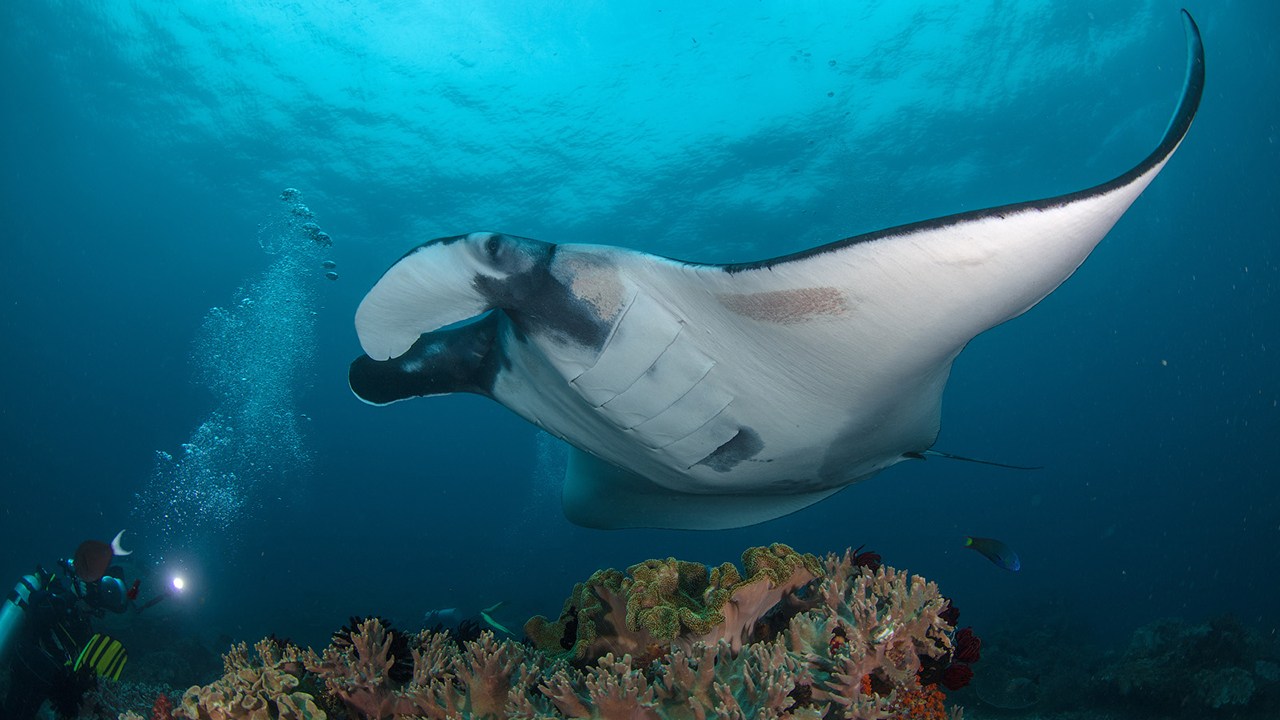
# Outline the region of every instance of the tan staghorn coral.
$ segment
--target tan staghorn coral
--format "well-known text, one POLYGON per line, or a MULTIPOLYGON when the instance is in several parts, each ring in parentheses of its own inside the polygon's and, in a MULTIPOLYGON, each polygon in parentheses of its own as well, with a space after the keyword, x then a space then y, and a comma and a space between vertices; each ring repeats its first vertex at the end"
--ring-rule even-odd
MULTIPOLYGON (((478 640, 465 642, 460 652, 451 652, 442 634, 435 637, 448 659, 439 665, 449 669, 429 682, 431 704, 423 707, 425 717, 488 719, 497 720, 514 717, 531 717, 534 709, 528 699, 535 677, 533 668, 525 664, 528 654, 524 646, 510 642, 497 642, 492 633, 485 631, 478 640)), ((414 685, 407 692, 413 693, 422 685, 414 685)))
POLYGON ((661 720, 655 692, 645 675, 634 667, 630 654, 617 659, 610 653, 598 660, 596 665, 581 672, 567 666, 563 667, 550 676, 540 687, 541 692, 550 698, 555 707, 567 718, 580 718, 644 720, 661 720))
POLYGON ((886 566, 873 572, 854 563, 850 552, 842 556, 828 555, 823 564, 827 574, 815 587, 816 607, 793 618, 787 633, 790 650, 805 657, 815 676, 812 697, 844 707, 849 718, 885 718, 900 694, 921 690, 918 678, 922 658, 943 659, 951 654, 950 627, 939 615, 948 605, 933 583, 886 566))
POLYGON ((803 690, 809 678, 802 661, 790 655, 781 641, 754 644, 736 655, 727 640, 714 645, 696 644, 688 651, 675 649, 668 662, 653 665, 648 671, 637 666, 629 654, 617 659, 610 653, 582 672, 566 665, 554 672, 540 688, 565 717, 576 718, 646 720, 681 719, 693 720, 767 718, 822 718, 824 709, 806 703, 803 690))
POLYGON ((298 690, 299 679, 291 670, 298 670, 310 651, 304 652, 292 646, 282 648, 271 640, 262 640, 255 646, 256 660, 251 658, 246 643, 236 644, 224 657, 224 676, 207 686, 194 686, 186 691, 180 707, 174 710, 174 717, 185 717, 193 720, 326 720, 326 713, 317 706, 312 695, 298 690))
POLYGON ((352 632, 335 634, 334 643, 306 668, 322 680, 333 696, 364 718, 416 717, 436 719, 467 718, 477 720, 536 716, 536 710, 528 699, 534 680, 532 667, 525 667, 528 652, 518 643, 497 642, 489 631, 458 648, 445 633, 422 632, 411 640, 412 675, 407 681, 396 681, 392 669, 397 659, 392 652, 395 633, 375 617, 359 622, 352 632))
POLYGON ((326 648, 318 660, 307 665, 307 670, 319 676, 332 695, 367 718, 377 719, 412 713, 415 708, 413 701, 398 694, 389 675, 396 658, 391 653, 393 638, 378 618, 368 618, 358 623, 351 633, 335 633, 333 644, 326 648))
POLYGON ((676 650, 661 674, 661 697, 676 708, 682 701, 687 704, 696 720, 708 718, 803 717, 821 717, 821 713, 806 704, 806 696, 811 677, 803 661, 787 652, 785 645, 779 640, 750 644, 741 652, 735 652, 727 639, 715 645, 696 644, 690 651, 676 650))

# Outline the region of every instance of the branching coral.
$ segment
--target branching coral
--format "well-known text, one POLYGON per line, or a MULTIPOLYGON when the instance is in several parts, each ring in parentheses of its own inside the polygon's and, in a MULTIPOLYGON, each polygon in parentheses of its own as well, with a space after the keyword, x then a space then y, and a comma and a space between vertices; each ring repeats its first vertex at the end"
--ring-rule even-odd
MULTIPOLYGON (((536 675, 533 666, 526 663, 529 654, 522 645, 510 642, 497 642, 491 632, 485 631, 477 641, 466 641, 457 652, 440 634, 423 639, 432 646, 436 660, 423 663, 428 670, 424 677, 415 676, 415 684, 406 690, 408 694, 422 696, 424 688, 430 703, 418 703, 423 715, 429 718, 485 718, 534 717, 537 713, 529 697, 536 675), (434 676, 429 668, 436 668, 434 676)), ((422 655, 418 661, 426 660, 429 655, 422 655)))
POLYGON ((345 633, 335 633, 332 644, 325 650, 320 658, 312 658, 305 668, 323 679, 325 686, 332 695, 367 718, 375 719, 392 717, 399 714, 410 714, 416 709, 412 700, 400 694, 391 676, 400 659, 392 654, 392 646, 398 643, 379 618, 367 618, 345 633))
POLYGON ((851 697, 864 676, 870 675, 874 687, 918 689, 916 677, 921 668, 921 658, 940 658, 951 652, 950 625, 938 615, 948 605, 933 583, 886 566, 872 572, 855 564, 851 555, 846 552, 841 558, 830 554, 825 561, 826 577, 817 586, 819 599, 816 609, 800 617, 817 626, 804 634, 809 637, 816 631, 828 640, 827 645, 816 647, 819 667, 829 664, 827 685, 835 696, 851 697), (845 638, 838 652, 832 653, 830 639, 838 629, 845 638))
POLYGON ((539 650, 484 634, 477 640, 460 643, 444 634, 424 632, 409 639, 372 617, 344 629, 321 654, 260 642, 256 664, 241 645, 228 654, 227 675, 215 685, 190 690, 183 703, 191 718, 325 717, 309 696, 297 690, 300 677, 323 687, 353 715, 367 719, 400 718, 671 720, 821 718, 937 720, 946 716, 941 692, 917 679, 923 661, 945 665, 953 655, 946 603, 933 584, 886 566, 873 571, 851 552, 819 560, 780 544, 744 552, 742 572, 729 562, 713 569, 672 559, 640 563, 626 572, 601 571, 576 587, 556 622, 537 617, 525 627, 539 650), (249 714, 214 714, 247 697, 249 714))
POLYGON ((557 670, 539 687, 565 717, 578 718, 657 720, 676 718, 691 720, 765 718, 822 718, 822 708, 812 706, 796 692, 809 679, 802 662, 788 653, 780 641, 753 644, 735 655, 727 639, 715 645, 695 644, 691 650, 673 649, 668 661, 652 667, 650 673, 637 666, 630 655, 617 658, 610 653, 582 672, 568 665, 557 670))

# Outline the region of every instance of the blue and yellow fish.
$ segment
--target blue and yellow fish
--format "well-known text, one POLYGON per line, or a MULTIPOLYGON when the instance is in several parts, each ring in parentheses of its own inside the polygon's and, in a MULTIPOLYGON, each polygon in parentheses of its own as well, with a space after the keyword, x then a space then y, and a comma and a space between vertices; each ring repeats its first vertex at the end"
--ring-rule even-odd
POLYGON ((964 546, 973 549, 1001 568, 1014 572, 1019 571, 1021 566, 1020 559, 1015 551, 1002 541, 991 538, 964 536, 964 546))

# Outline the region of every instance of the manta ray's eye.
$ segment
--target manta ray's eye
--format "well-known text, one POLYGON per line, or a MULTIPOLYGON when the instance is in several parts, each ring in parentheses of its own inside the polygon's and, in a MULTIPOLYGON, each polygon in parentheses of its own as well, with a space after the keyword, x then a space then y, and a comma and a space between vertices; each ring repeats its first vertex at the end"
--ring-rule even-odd
POLYGON ((499 254, 502 244, 498 235, 490 235, 485 244, 485 250, 490 257, 496 260, 499 254))

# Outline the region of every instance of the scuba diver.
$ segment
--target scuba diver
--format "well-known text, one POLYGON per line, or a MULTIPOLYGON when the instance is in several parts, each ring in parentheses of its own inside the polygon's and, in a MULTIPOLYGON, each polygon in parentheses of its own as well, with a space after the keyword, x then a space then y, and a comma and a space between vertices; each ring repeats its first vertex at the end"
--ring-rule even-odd
POLYGON ((119 641, 93 631, 91 621, 108 613, 124 613, 137 597, 139 580, 126 590, 120 567, 112 565, 113 558, 130 554, 119 545, 123 530, 109 543, 89 539, 78 547, 73 558, 60 560, 51 572, 39 566, 34 574, 23 576, 0 608, 0 662, 11 661, 9 691, 0 708, 0 719, 19 720, 35 718, 46 698, 60 717, 75 717, 83 693, 95 686, 99 676, 117 680, 128 656, 119 641))
POLYGON ((474 615, 465 615, 457 608, 446 608, 429 610, 424 615, 424 628, 433 632, 449 634, 456 642, 477 640, 483 631, 490 631, 497 637, 517 638, 517 635, 494 618, 494 613, 503 606, 505 602, 500 602, 483 609, 474 615))

